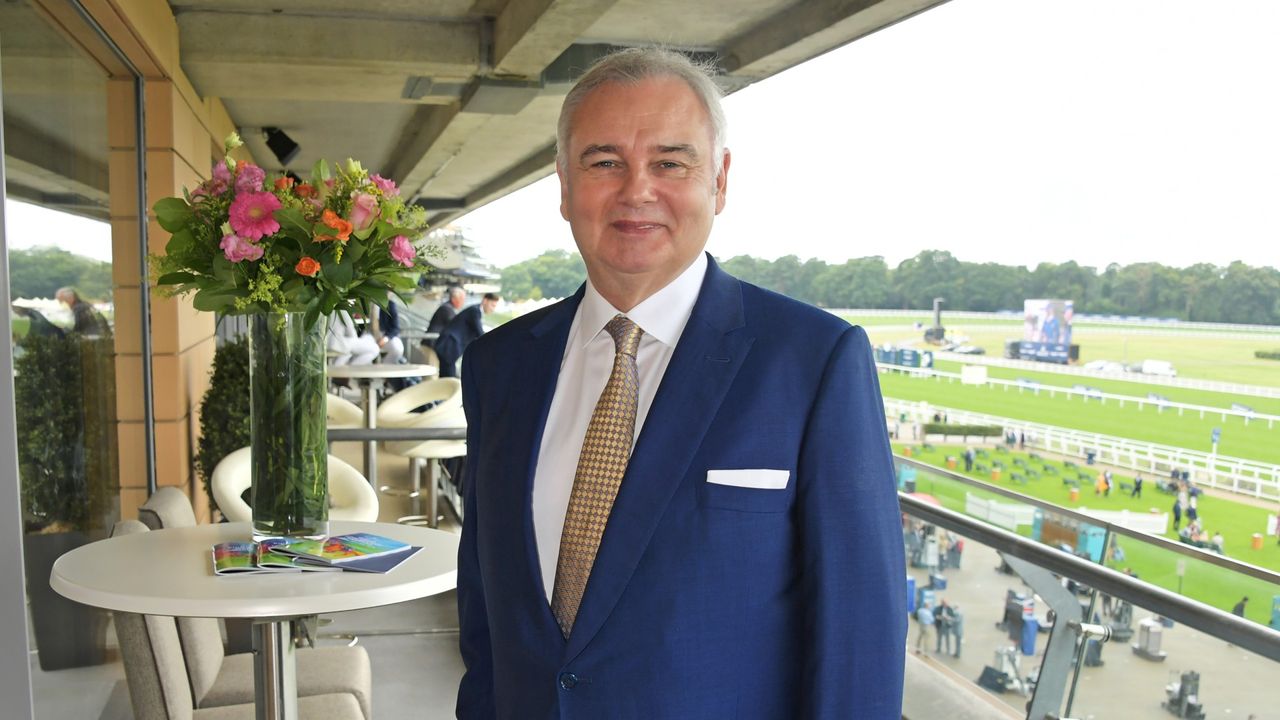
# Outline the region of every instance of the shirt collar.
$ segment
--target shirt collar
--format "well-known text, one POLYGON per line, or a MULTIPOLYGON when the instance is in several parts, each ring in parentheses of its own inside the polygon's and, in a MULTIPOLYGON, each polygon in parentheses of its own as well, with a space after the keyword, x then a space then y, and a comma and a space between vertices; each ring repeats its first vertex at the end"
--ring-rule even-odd
MULTIPOLYGON (((623 313, 644 330, 645 334, 669 346, 675 345, 687 322, 701 289, 707 266, 706 253, 699 253, 694 262, 673 281, 643 301, 629 312, 623 313)), ((612 306, 594 287, 588 278, 579 311, 582 332, 579 336, 578 347, 584 347, 596 337, 613 317, 621 312, 612 306)))

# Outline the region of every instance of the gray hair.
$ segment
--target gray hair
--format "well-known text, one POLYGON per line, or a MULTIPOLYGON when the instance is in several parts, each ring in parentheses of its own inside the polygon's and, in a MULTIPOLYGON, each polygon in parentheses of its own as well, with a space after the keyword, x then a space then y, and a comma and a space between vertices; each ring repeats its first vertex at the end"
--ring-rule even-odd
POLYGON ((717 178, 723 166, 721 162, 727 138, 727 122, 720 100, 722 92, 712 79, 716 68, 712 62, 696 63, 686 56, 671 50, 653 47, 625 49, 605 56, 592 65, 565 97, 557 124, 557 162, 563 166, 567 161, 568 143, 573 115, 589 94, 604 85, 614 83, 633 85, 652 78, 673 77, 684 81, 704 106, 711 124, 712 136, 712 157, 717 169, 717 178))

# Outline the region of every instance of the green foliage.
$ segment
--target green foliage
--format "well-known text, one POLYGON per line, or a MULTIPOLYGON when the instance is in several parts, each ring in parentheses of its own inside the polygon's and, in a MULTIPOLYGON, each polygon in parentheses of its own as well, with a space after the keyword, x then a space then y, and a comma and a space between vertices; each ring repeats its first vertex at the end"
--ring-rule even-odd
POLYGON ((566 297, 573 294, 586 279, 586 270, 580 254, 561 250, 549 250, 536 257, 505 268, 501 271, 504 294, 510 299, 534 299, 566 297))
POLYGON ((27 336, 20 342, 14 378, 18 455, 24 522, 30 528, 45 527, 60 530, 88 530, 102 527, 118 486, 118 454, 115 431, 114 365, 111 340, 70 334, 65 336, 27 336))
POLYGON ((68 252, 51 246, 42 246, 29 249, 11 249, 9 255, 11 298, 51 298, 59 288, 68 286, 76 288, 82 297, 93 300, 110 298, 112 285, 111 264, 68 252))
POLYGON ((1264 351, 1260 350, 1255 352, 1255 357, 1259 359, 1276 360, 1280 360, 1280 350, 1272 351, 1264 351))
MULTIPOLYGON (((425 209, 407 204, 392 182, 370 173, 351 159, 331 170, 324 160, 318 162, 310 183, 296 184, 288 177, 267 177, 259 167, 227 158, 215 167, 215 176, 184 197, 163 198, 152 207, 160 225, 171 234, 164 254, 149 257, 160 290, 172 294, 194 293, 193 304, 197 310, 246 315, 265 313, 302 312, 307 326, 315 326, 321 316, 354 302, 385 307, 389 292, 407 293, 415 286, 410 274, 427 269, 422 250, 411 243, 426 230, 425 209), (264 214, 264 220, 250 220, 252 213, 264 214)), ((239 139, 229 136, 226 148, 237 147, 239 139)))
POLYGON ((947 423, 926 423, 923 430, 927 434, 939 434, 945 436, 976 437, 996 437, 1003 435, 1003 430, 1000 426, 955 424, 947 423))
POLYGON ((202 399, 200 415, 201 435, 198 443, 195 463, 211 507, 216 507, 212 494, 210 481, 214 468, 226 455, 250 444, 249 346, 246 337, 222 345, 216 352, 209 386, 202 399))
POLYGON ((1251 267, 1237 261, 1225 267, 1202 264, 1180 269, 1151 262, 1122 266, 1113 264, 1101 271, 1074 263, 1041 263, 1033 269, 998 264, 963 262, 945 251, 926 250, 890 269, 880 256, 857 258, 835 266, 813 258, 804 262, 792 254, 771 261, 745 256, 732 257, 721 263, 726 271, 746 281, 822 307, 881 309, 931 309, 933 297, 945 297, 947 310, 970 311, 1021 310, 1026 298, 1061 298, 1074 300, 1075 312, 1176 318, 1193 321, 1280 325, 1280 268, 1251 267))

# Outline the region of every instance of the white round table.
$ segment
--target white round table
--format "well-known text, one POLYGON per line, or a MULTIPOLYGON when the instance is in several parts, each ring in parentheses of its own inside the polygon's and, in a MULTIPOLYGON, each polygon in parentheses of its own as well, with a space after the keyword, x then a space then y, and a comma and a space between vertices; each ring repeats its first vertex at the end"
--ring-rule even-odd
MULTIPOLYGON (((355 379, 360 385, 365 416, 365 428, 376 429, 377 394, 375 391, 386 379, 418 377, 430 377, 438 374, 438 369, 434 366, 422 364, 348 364, 328 367, 327 372, 330 378, 355 379)), ((377 441, 369 440, 364 443, 364 471, 366 478, 375 489, 379 486, 376 478, 377 468, 377 441)))
POLYGON ((254 619, 255 687, 259 718, 296 720, 297 697, 291 621, 299 617, 388 605, 441 593, 456 587, 457 534, 400 524, 332 521, 331 535, 369 531, 423 548, 386 574, 351 572, 308 572, 219 578, 212 571, 211 551, 214 543, 250 539, 250 523, 228 523, 169 529, 125 535, 84 545, 60 557, 53 565, 49 584, 57 592, 74 601, 110 610, 143 614, 186 617, 245 618, 254 619))

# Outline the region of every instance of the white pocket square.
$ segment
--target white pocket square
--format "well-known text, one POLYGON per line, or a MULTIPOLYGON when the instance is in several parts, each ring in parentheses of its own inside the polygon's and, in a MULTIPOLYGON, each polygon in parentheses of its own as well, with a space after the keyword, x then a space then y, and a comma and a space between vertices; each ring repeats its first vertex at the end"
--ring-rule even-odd
POLYGON ((764 469, 736 469, 734 470, 709 470, 707 474, 707 482, 722 485, 756 489, 785 489, 789 480, 790 472, 786 470, 764 469))

